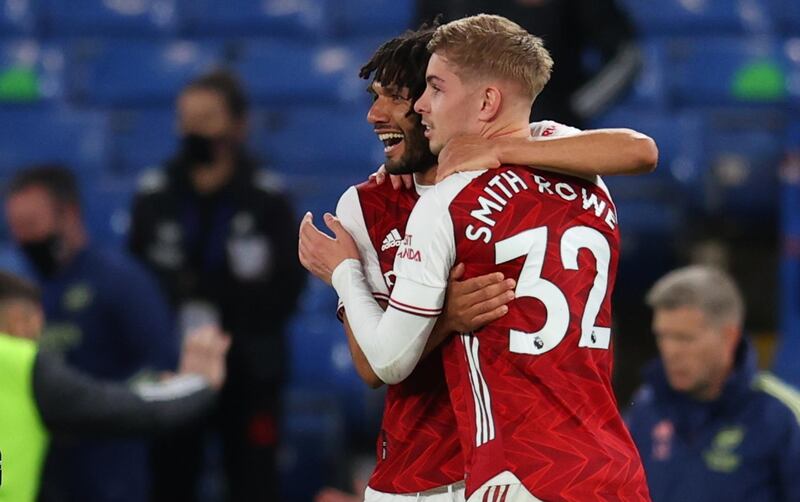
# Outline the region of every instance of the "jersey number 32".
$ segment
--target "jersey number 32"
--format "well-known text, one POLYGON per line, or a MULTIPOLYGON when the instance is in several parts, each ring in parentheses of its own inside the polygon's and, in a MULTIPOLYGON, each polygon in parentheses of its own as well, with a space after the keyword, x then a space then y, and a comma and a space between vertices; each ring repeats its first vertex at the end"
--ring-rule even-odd
MULTIPOLYGON (((570 312, 566 296, 555 284, 541 277, 547 246, 548 228, 544 226, 524 231, 495 243, 496 264, 502 264, 526 255, 515 292, 517 298, 531 297, 542 302, 546 310, 546 322, 541 329, 533 333, 510 329, 510 352, 522 354, 538 355, 548 352, 560 344, 566 335, 569 326, 570 312)), ((584 226, 574 226, 563 233, 560 245, 561 262, 566 270, 578 270, 578 256, 580 249, 587 249, 595 256, 597 270, 582 317, 579 347, 608 349, 610 342, 610 328, 595 326, 596 320, 607 292, 610 249, 607 239, 597 230, 584 226)))

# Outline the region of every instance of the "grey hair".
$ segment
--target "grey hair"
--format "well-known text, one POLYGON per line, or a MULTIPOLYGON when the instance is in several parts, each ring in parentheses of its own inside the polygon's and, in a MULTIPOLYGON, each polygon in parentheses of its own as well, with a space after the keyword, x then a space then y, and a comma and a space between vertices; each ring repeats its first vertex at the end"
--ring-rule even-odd
POLYGON ((707 318, 716 324, 735 323, 740 327, 744 320, 745 309, 742 295, 733 278, 727 273, 717 268, 704 265, 693 265, 674 270, 657 281, 646 295, 646 302, 652 309, 674 309, 684 307, 694 307, 703 311, 707 318))

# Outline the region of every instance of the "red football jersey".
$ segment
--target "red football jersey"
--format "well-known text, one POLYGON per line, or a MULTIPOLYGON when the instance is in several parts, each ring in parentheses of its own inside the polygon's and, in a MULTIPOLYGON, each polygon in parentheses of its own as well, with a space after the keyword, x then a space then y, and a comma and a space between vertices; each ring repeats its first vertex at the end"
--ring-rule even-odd
MULTIPOLYGON (((387 493, 414 493, 452 484, 464 480, 464 462, 457 432, 456 420, 445 381, 440 349, 436 349, 420 362, 409 378, 396 385, 388 385, 381 429, 377 443, 377 466, 369 482, 370 488, 387 493)), ((387 300, 394 284, 393 268, 395 255, 403 238, 407 221, 419 196, 414 189, 394 190, 388 182, 380 185, 368 181, 352 188, 344 194, 337 208, 337 215, 357 242, 368 281, 376 298, 387 300)))
POLYGON ((466 460, 467 497, 489 480, 501 485, 519 480, 535 497, 548 501, 650 501, 640 457, 619 413, 611 384, 611 299, 619 253, 620 239, 613 202, 599 179, 593 182, 527 168, 506 166, 496 171, 453 175, 420 199, 408 223, 406 239, 398 252, 396 264, 397 283, 389 303, 394 308, 421 315, 440 312, 449 268, 455 263, 464 262, 467 278, 497 271, 517 280, 516 295, 507 315, 475 333, 451 339, 443 348, 446 374, 466 460))

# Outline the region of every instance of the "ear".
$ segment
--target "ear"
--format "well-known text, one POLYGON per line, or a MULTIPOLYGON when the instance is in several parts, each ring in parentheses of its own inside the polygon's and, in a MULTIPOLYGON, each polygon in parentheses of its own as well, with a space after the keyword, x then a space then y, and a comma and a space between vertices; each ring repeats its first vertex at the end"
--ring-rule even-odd
POLYGON ((481 108, 479 114, 479 120, 486 122, 490 122, 496 118, 500 111, 503 99, 502 93, 498 87, 494 86, 490 86, 483 88, 481 96, 481 108))
POLYGON ((741 328, 733 323, 723 326, 723 333, 725 346, 727 351, 731 356, 731 358, 735 358, 735 353, 742 335, 741 328))

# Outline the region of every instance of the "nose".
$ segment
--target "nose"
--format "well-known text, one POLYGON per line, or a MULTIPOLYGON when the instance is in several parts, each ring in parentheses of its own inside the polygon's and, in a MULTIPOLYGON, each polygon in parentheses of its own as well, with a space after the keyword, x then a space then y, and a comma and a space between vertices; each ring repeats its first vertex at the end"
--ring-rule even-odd
POLYGON ((384 105, 384 99, 379 96, 372 104, 367 114, 367 119, 369 123, 374 125, 379 124, 385 123, 389 121, 389 116, 384 105))
POLYGON ((675 361, 682 359, 681 349, 679 345, 673 342, 669 341, 663 341, 658 344, 661 355, 665 363, 671 363, 675 361))
POLYGON ((414 104, 414 111, 421 115, 425 114, 429 112, 429 87, 426 88, 422 95, 414 104))

